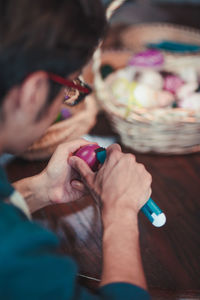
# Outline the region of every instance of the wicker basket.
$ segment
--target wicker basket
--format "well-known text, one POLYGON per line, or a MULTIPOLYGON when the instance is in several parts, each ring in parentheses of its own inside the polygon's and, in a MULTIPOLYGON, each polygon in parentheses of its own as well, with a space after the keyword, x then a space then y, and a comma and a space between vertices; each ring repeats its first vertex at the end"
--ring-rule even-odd
MULTIPOLYGON (((150 109, 136 108, 126 117, 123 109, 119 106, 113 100, 108 87, 110 78, 114 73, 104 80, 95 80, 96 92, 100 104, 107 114, 112 122, 114 128, 120 135, 123 144, 139 152, 145 153, 149 152, 153 153, 168 154, 182 154, 200 151, 200 114, 194 111, 178 108, 156 109, 150 109)), ((159 27, 153 25, 148 26, 138 26, 129 28, 125 34, 124 39, 125 47, 130 40, 129 49, 139 50, 144 49, 144 44, 142 47, 142 42, 152 42, 152 39, 149 39, 149 33, 155 37, 153 41, 157 41, 161 39, 161 32, 160 28, 166 29, 162 32, 168 33, 167 38, 166 35, 162 39, 172 39, 172 35, 177 41, 175 33, 181 32, 179 41, 200 44, 200 34, 189 29, 170 26, 166 28, 166 24, 159 27), (135 31, 140 36, 136 38, 135 31), (132 38, 131 32, 134 33, 132 38), (184 31, 186 35, 184 39, 184 31), (155 26, 158 30, 155 31, 155 26)), ((197 55, 193 56, 187 54, 187 56, 178 56, 166 55, 165 64, 164 69, 171 71, 176 70, 179 68, 185 68, 192 65, 200 69, 200 56, 197 55)), ((116 51, 119 61, 122 54, 124 57, 124 51, 116 51)), ((111 64, 113 60, 113 50, 110 54, 111 64)), ((130 55, 130 52, 126 51, 126 55, 130 55)), ((96 77, 100 78, 98 73, 96 77)), ((130 57, 123 61, 127 61, 130 57)))
POLYGON ((49 127, 44 136, 34 143, 22 156, 27 159, 32 160, 37 160, 49 158, 53 153, 58 145, 61 143, 75 139, 81 136, 89 131, 94 125, 96 121, 97 110, 97 106, 95 101, 93 95, 87 97, 81 104, 73 108, 72 115, 69 119, 56 123, 49 127))

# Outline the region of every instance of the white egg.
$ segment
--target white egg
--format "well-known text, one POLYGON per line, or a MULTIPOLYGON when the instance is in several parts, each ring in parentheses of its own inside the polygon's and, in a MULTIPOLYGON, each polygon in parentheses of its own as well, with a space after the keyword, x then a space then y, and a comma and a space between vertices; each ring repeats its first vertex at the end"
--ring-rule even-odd
POLYGON ((128 100, 130 96, 130 83, 125 79, 121 79, 119 78, 113 82, 111 88, 111 92, 114 97, 115 101, 119 103, 117 104, 126 105, 128 102, 128 100))
POLYGON ((131 67, 127 67, 123 69, 120 69, 119 72, 118 70, 116 74, 119 79, 125 79, 129 81, 130 82, 132 82, 134 78, 136 73, 136 69, 135 68, 130 66, 131 67))
POLYGON ((136 104, 145 108, 153 108, 158 106, 158 91, 155 90, 147 86, 142 84, 138 84, 134 90, 133 94, 136 101, 136 104))
POLYGON ((186 67, 188 68, 184 68, 178 71, 177 72, 182 79, 187 82, 193 82, 198 80, 198 75, 196 69, 191 67, 192 68, 186 67))
POLYGON ((193 93, 193 94, 179 101, 178 106, 179 104, 179 107, 191 110, 195 110, 200 111, 200 93, 193 93))
POLYGON ((158 72, 150 70, 149 70, 142 72, 138 79, 138 82, 146 85, 153 88, 153 89, 157 90, 161 90, 163 87, 164 81, 162 77, 158 72))
POLYGON ((197 81, 193 81, 195 82, 190 82, 185 84, 178 89, 176 95, 179 99, 182 99, 189 96, 190 95, 195 92, 195 91, 198 87, 199 85, 197 81))

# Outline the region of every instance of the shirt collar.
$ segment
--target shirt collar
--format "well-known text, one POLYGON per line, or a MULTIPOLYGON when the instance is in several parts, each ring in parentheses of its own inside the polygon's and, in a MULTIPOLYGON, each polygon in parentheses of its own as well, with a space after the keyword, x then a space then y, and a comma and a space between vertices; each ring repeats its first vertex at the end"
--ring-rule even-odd
POLYGON ((14 192, 14 188, 12 186, 9 182, 7 178, 7 176, 5 172, 1 166, 0 167, 0 198, 3 199, 8 197, 14 192))

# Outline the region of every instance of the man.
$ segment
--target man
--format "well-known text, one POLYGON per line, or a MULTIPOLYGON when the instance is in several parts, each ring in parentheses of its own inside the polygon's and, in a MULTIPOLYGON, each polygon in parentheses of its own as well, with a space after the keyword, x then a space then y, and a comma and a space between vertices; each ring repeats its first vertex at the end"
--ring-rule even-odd
MULTIPOLYGON (((0 299, 43 299, 144 299, 150 299, 146 291, 146 283, 142 267, 139 245, 139 236, 137 216, 139 210, 149 198, 151 191, 151 177, 142 165, 137 164, 133 155, 122 153, 119 145, 113 145, 108 148, 106 161, 97 173, 92 172, 84 162, 71 154, 89 142, 78 140, 59 146, 45 170, 36 176, 14 183, 20 194, 8 183, 4 172, 0 170, 0 299), (49 204, 67 202, 78 199, 88 190, 94 198, 101 202, 102 209, 103 237, 103 272, 99 289, 95 296, 77 284, 77 266, 71 258, 57 255, 58 240, 55 236, 30 220, 30 213, 49 204)), ((81 98, 76 99, 75 103, 83 99, 83 94, 88 92, 88 87, 73 81, 91 55, 104 31, 106 23, 103 9, 99 0, 92 0, 0 0, 0 97, 1 101, 0 118, 0 146, 1 152, 21 153, 35 140, 41 136, 56 117, 64 97, 68 99, 72 89, 79 90, 81 98)))

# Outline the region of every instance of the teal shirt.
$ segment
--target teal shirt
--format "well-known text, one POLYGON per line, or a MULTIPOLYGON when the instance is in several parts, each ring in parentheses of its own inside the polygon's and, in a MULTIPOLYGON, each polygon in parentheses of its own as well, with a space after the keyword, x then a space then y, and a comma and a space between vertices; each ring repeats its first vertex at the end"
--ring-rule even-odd
POLYGON ((69 257, 56 254, 59 244, 57 237, 52 233, 41 227, 34 222, 30 222, 20 210, 12 205, 4 203, 4 199, 10 195, 13 191, 13 187, 9 184, 3 171, 0 168, 0 299, 9 300, 98 300, 102 299, 111 300, 119 300, 124 299, 129 300, 146 300, 150 299, 148 293, 139 287, 126 283, 117 283, 109 284, 100 288, 94 295, 77 283, 77 277, 78 269, 76 263, 69 257))

